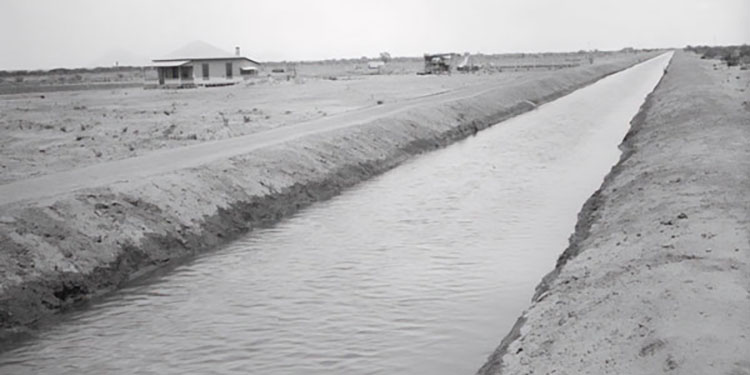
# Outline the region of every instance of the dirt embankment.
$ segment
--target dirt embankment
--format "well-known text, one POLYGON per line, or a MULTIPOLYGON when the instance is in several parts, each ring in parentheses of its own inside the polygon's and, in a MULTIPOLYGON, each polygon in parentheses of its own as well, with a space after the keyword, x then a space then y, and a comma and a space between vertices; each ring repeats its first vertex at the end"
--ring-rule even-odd
MULTIPOLYGON (((567 70, 536 80, 527 80, 451 101, 425 102, 350 126, 304 136, 198 166, 142 177, 126 179, 109 184, 63 192, 55 195, 9 202, 0 207, 0 327, 5 334, 22 332, 53 313, 112 289, 133 278, 192 254, 212 248, 254 228, 272 223, 315 201, 326 199, 343 189, 395 166, 412 155, 443 146, 510 117, 535 108, 529 102, 540 103, 552 100, 644 59, 644 55, 628 60, 567 70)), ((79 172, 83 185, 89 176, 79 172)), ((150 168, 146 157, 143 168, 150 168)))
POLYGON ((622 144, 623 155, 598 192, 593 195, 581 211, 576 231, 554 270, 540 284, 530 306, 478 374, 648 374, 661 373, 700 374, 750 374, 750 226, 750 103, 748 99, 750 72, 718 65, 716 61, 700 60, 697 55, 677 51, 666 74, 632 122, 632 128, 622 144))

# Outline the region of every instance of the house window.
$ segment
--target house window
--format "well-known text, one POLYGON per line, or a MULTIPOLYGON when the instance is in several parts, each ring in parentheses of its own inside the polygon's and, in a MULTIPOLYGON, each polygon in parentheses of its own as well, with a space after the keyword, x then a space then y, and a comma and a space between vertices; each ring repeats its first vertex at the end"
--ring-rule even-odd
POLYGON ((179 68, 177 67, 170 67, 166 68, 166 78, 169 79, 178 79, 179 77, 179 68))
POLYGON ((209 72, 209 64, 205 63, 203 63, 202 66, 202 74, 203 80, 208 80, 210 75, 209 72))
POLYGON ((232 64, 231 62, 227 62, 226 65, 226 77, 228 78, 232 78, 233 74, 232 73, 232 64))
POLYGON ((191 66, 183 66, 181 67, 180 68, 181 76, 180 78, 184 80, 191 80, 193 77, 193 67, 191 66))

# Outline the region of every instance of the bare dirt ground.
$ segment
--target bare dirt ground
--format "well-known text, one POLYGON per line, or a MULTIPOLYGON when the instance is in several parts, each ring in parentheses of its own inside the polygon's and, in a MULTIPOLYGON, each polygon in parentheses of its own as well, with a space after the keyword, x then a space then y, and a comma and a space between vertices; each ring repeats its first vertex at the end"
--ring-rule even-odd
MULTIPOLYGON (((290 80, 278 77, 264 77, 233 87, 186 90, 144 90, 139 88, 35 93, 0 96, 0 184, 88 165, 140 156, 155 150, 166 149, 257 133, 289 125, 383 105, 391 108, 421 98, 437 95, 452 95, 556 75, 556 70, 515 71, 490 74, 454 74, 450 76, 417 76, 413 74, 360 75, 340 76, 351 67, 344 64, 311 64, 300 66, 300 76, 290 80)), ((515 55, 495 60, 509 64, 550 64, 573 61, 578 55, 515 55)), ((599 64, 632 58, 632 53, 599 53, 594 64, 599 64)))
POLYGON ((404 77, 415 82, 407 88, 399 77, 382 77, 364 81, 358 94, 347 95, 346 81, 321 81, 307 86, 284 88, 257 86, 214 90, 136 91, 140 96, 125 107, 131 91, 67 94, 66 110, 58 112, 49 98, 15 97, 9 102, 48 106, 38 111, 28 111, 20 120, 52 121, 72 115, 82 121, 102 121, 96 127, 75 130, 75 134, 37 126, 24 137, 7 143, 18 150, 16 155, 4 149, 3 155, 18 156, 14 177, 40 174, 0 185, 0 351, 6 334, 11 336, 35 326, 52 314, 86 301, 147 272, 213 248, 259 226, 271 224, 314 202, 327 199, 348 187, 395 166, 414 155, 446 145, 582 87, 658 54, 654 53, 626 56, 603 63, 556 71, 493 77, 404 77), (291 117, 311 112, 311 104, 325 105, 336 113, 296 123, 258 116, 245 123, 253 108, 291 117), (123 151, 122 134, 145 150, 143 155, 130 157, 131 150, 123 151), (57 147, 55 152, 38 152, 38 136, 57 147), (106 155, 92 156, 92 150, 110 150, 121 159, 102 162, 106 155), (140 115, 139 119, 101 120, 112 117, 113 112, 140 115), (214 137, 202 142, 185 137, 191 130, 214 137), (371 88, 390 101, 372 104, 371 88), (220 110, 229 123, 217 118, 207 119, 220 110), (80 147, 81 135, 96 137, 80 147), (445 92, 441 82, 453 82, 454 88, 445 92), (168 137, 162 132, 175 124, 168 137), (237 107, 251 110, 237 113, 237 107), (128 120, 128 131, 121 129, 128 120), (63 167, 71 169, 49 173, 63 167))
POLYGON ((624 156, 580 214, 578 227, 569 247, 558 261, 558 266, 540 285, 531 305, 479 374, 650 374, 661 373, 692 374, 750 374, 750 187, 750 71, 727 67, 716 60, 701 60, 693 53, 677 52, 664 78, 633 122, 633 128, 623 144, 624 156))

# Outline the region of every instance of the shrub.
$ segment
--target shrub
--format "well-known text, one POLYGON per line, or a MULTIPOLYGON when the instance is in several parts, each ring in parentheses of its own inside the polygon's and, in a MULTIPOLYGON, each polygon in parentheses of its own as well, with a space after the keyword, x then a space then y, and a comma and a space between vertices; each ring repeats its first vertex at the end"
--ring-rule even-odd
POLYGON ((687 45, 684 50, 700 54, 702 59, 719 59, 725 62, 729 66, 736 66, 750 58, 750 45, 732 46, 691 46, 687 45))

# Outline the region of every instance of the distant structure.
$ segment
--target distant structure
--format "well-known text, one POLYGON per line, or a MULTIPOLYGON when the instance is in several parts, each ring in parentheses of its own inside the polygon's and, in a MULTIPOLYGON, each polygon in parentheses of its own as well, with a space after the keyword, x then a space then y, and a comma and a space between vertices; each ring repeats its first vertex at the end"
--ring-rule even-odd
POLYGON ((222 86, 235 84, 258 74, 259 63, 246 57, 241 56, 239 47, 236 47, 234 55, 203 42, 193 42, 171 53, 166 57, 152 60, 152 66, 157 69, 159 87, 170 88, 188 88, 200 86, 222 86))
POLYGON ((460 72, 477 72, 482 68, 482 64, 475 64, 471 57, 471 56, 468 52, 464 54, 464 58, 455 68, 460 72))
POLYGON ((368 63, 368 69, 370 70, 374 70, 380 72, 385 67, 386 63, 382 61, 371 61, 369 62, 368 63))
POLYGON ((437 54, 424 54, 424 71, 418 74, 450 74, 452 69, 454 62, 459 55, 455 53, 441 53, 437 54))

